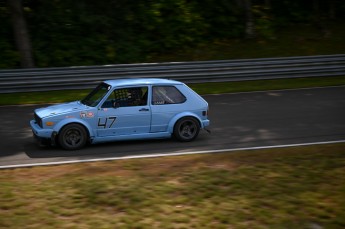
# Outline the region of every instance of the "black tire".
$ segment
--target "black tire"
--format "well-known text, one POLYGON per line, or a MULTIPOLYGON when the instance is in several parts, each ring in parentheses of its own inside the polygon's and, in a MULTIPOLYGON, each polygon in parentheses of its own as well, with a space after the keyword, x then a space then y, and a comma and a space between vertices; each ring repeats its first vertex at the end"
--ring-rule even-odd
POLYGON ((174 129, 173 134, 176 139, 183 142, 188 142, 194 140, 198 135, 200 130, 200 126, 198 121, 195 118, 191 117, 184 117, 177 121, 174 127, 174 129))
POLYGON ((86 145, 87 139, 87 133, 84 127, 79 124, 69 124, 65 126, 64 126, 60 132, 58 136, 58 141, 60 145, 63 149, 70 150, 76 150, 81 148, 86 145))

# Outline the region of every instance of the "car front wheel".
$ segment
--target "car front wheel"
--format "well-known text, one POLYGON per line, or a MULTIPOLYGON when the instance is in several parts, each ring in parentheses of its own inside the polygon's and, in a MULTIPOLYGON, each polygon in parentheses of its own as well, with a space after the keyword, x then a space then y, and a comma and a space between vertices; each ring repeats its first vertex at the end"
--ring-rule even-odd
POLYGON ((186 117, 177 121, 177 122, 174 127, 174 131, 173 133, 174 137, 180 141, 186 142, 194 140, 198 135, 200 130, 200 126, 198 121, 195 118, 191 117, 186 117))
POLYGON ((81 148, 86 144, 87 140, 87 135, 86 131, 84 127, 78 124, 70 124, 63 127, 58 136, 58 140, 60 145, 63 149, 70 150, 76 150, 81 148))

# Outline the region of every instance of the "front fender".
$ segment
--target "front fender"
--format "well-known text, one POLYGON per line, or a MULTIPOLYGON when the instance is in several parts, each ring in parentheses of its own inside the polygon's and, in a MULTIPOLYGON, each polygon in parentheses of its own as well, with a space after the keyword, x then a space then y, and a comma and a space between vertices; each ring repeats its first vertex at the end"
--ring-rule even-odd
POLYGON ((181 113, 180 113, 174 116, 170 121, 168 127, 168 132, 172 134, 174 130, 175 123, 180 119, 184 117, 193 117, 198 120, 201 128, 203 128, 202 124, 202 120, 200 120, 200 118, 195 114, 191 112, 183 112, 181 113))
POLYGON ((68 119, 64 119, 54 126, 53 130, 57 133, 66 125, 72 123, 78 123, 84 126, 87 130, 89 134, 90 138, 94 137, 94 135, 91 126, 85 121, 80 119, 74 118, 70 118, 68 119))

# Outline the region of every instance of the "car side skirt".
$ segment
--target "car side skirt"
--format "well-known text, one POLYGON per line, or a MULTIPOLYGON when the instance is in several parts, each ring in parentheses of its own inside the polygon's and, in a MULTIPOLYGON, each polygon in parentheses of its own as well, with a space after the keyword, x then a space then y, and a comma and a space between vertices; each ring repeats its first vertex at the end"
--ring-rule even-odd
POLYGON ((117 141, 134 140, 153 139, 171 138, 171 133, 167 132, 159 132, 157 133, 147 133, 139 134, 123 135, 115 136, 97 137, 92 139, 91 142, 93 144, 101 143, 106 142, 117 141))

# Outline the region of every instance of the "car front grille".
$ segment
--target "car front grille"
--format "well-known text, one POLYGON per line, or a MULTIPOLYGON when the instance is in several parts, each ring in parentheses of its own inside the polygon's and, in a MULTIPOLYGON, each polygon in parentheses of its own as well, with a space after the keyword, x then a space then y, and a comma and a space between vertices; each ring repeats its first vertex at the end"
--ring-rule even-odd
POLYGON ((34 112, 34 117, 37 124, 42 128, 42 119, 35 113, 34 112))

